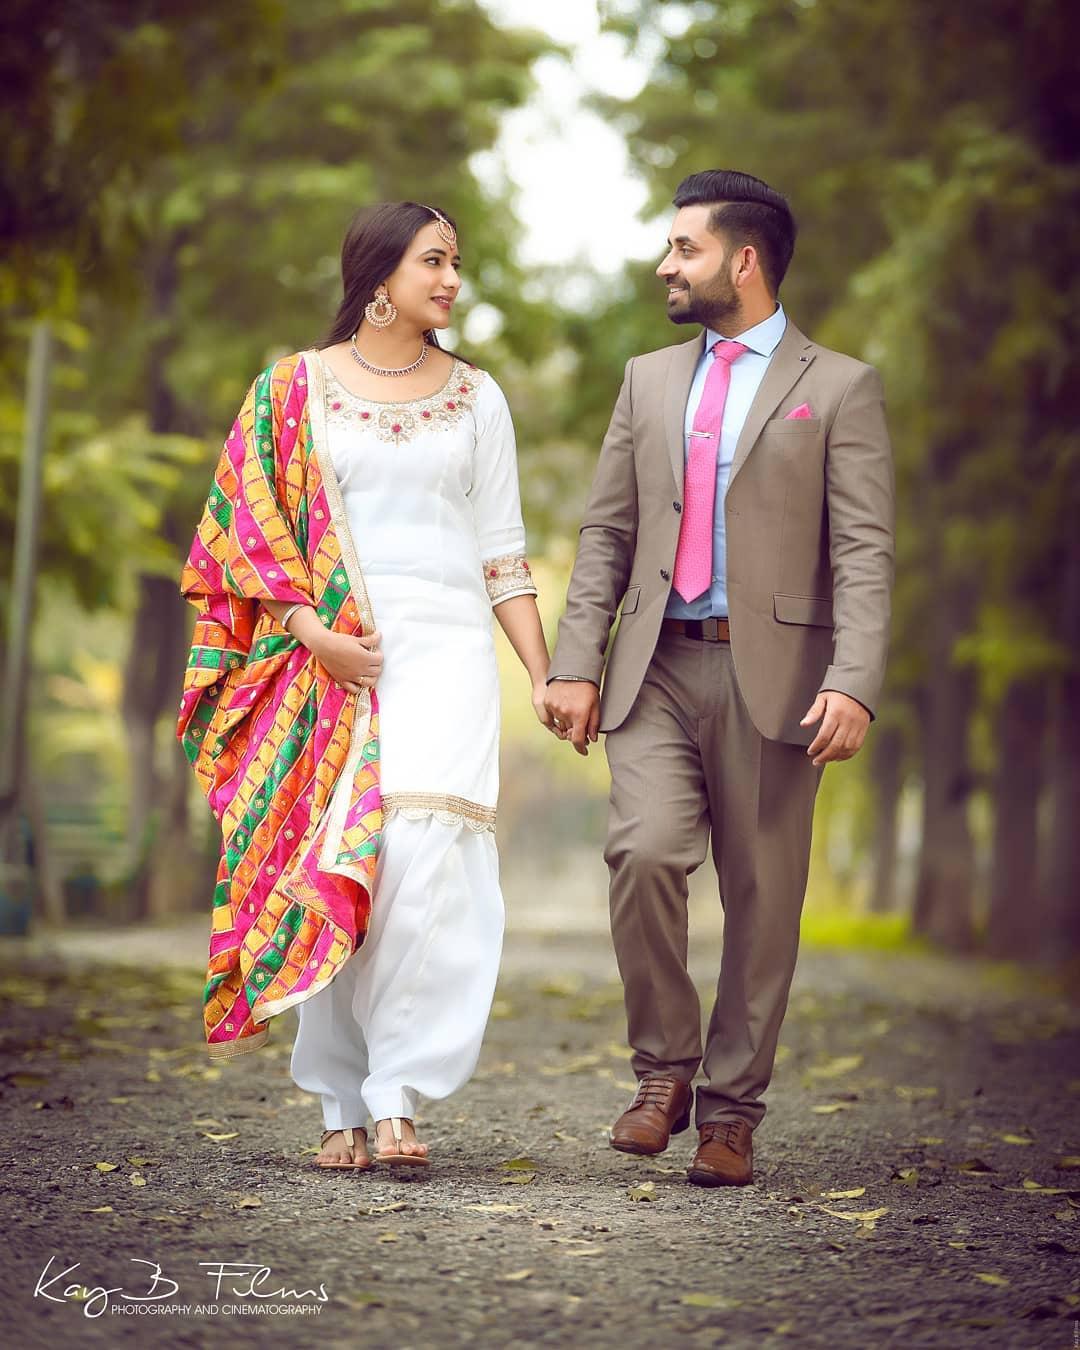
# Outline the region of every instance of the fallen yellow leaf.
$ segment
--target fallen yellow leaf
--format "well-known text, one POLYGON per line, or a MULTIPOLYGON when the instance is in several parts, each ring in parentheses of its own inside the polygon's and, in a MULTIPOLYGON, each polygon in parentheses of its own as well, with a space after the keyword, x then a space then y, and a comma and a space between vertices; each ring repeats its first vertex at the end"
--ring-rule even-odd
POLYGON ((532 1159, 528 1157, 519 1157, 502 1162, 503 1169, 514 1171, 529 1171, 534 1172, 538 1170, 538 1164, 532 1159))
POLYGON ((1055 1165, 1057 1169, 1061 1170, 1080 1169, 1080 1155, 1066 1155, 1058 1159, 1055 1165))
POLYGON ((865 1223, 871 1223, 889 1213, 889 1207, 881 1207, 877 1209, 858 1212, 845 1212, 837 1211, 826 1206, 819 1206, 823 1211, 835 1217, 849 1221, 865 1223))
POLYGON ((113 1206, 106 1205, 82 1211, 86 1213, 90 1214, 113 1213, 113 1206))
POLYGON ((381 1244, 385 1244, 396 1243, 399 1239, 398 1234, 394 1232, 387 1232, 379 1236, 378 1241, 381 1244))
POLYGON ((481 1203, 477 1204, 469 1204, 462 1206, 466 1211, 489 1214, 506 1214, 519 1211, 525 1207, 517 1204, 495 1203, 481 1203))
POLYGON ((836 1102, 832 1103, 812 1106, 811 1108, 812 1113, 825 1115, 834 1113, 851 1108, 853 1104, 849 1102, 836 1102))
POLYGON ((974 1278, 982 1282, 995 1286, 1007 1286, 1011 1281, 997 1273, 987 1272, 976 1272, 974 1278))
POLYGON ((219 1133, 208 1131, 203 1131, 203 1136, 215 1142, 221 1142, 230 1140, 239 1137, 239 1132, 231 1132, 219 1133))
POLYGON ((866 1186, 862 1186, 848 1190, 841 1190, 829 1191, 822 1193, 822 1198, 832 1200, 857 1198, 865 1194, 866 1186))
POLYGON ((131 1174, 130 1179, 131 1185, 137 1187, 144 1187, 148 1184, 145 1177, 142 1173, 136 1172, 131 1174))
POLYGON ((820 1065, 812 1066, 806 1071, 811 1077, 820 1078, 831 1078, 841 1076, 855 1070, 862 1064, 863 1058, 860 1053, 835 1058, 820 1065))
POLYGON ((235 1208, 240 1209, 254 1208, 262 1206, 262 1201, 258 1197, 249 1195, 239 1197, 235 1208))
POLYGON ((645 1182, 637 1186, 629 1188, 627 1192, 628 1198, 635 1202, 652 1201, 656 1200, 656 1188, 654 1183, 650 1182, 645 1182))
POLYGON ((532 1268, 527 1268, 508 1273, 498 1278, 503 1282, 519 1282, 530 1278, 533 1273, 532 1268))
POLYGON ((115 1096, 107 1098, 108 1104, 120 1105, 129 1104, 132 1098, 125 1096, 115 1096))
POLYGON ((519 1172, 515 1171, 507 1174, 500 1178, 500 1185, 525 1185, 530 1184, 535 1180, 536 1172, 519 1172))
POLYGON ((729 1309, 741 1307, 741 1300, 733 1299, 720 1295, 714 1295, 706 1293, 691 1293, 683 1296, 681 1300, 682 1304, 693 1307, 729 1309))
POLYGON ((603 1246, 599 1245, 592 1246, 571 1248, 566 1248, 566 1255, 574 1257, 591 1257, 603 1254, 604 1250, 603 1246))
POLYGON ((999 1136, 1002 1141, 1014 1145, 1031 1145, 1034 1141, 1031 1137, 1010 1133, 1004 1133, 999 1136))
POLYGON ((94 1166, 99 1172, 107 1173, 117 1169, 120 1165, 107 1162, 99 1161, 94 1164, 94 1166))

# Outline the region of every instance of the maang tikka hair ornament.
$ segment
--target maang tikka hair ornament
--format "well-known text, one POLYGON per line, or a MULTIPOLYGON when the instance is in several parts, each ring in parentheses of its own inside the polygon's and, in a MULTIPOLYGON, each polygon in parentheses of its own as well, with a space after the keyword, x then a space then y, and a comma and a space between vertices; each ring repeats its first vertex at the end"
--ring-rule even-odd
POLYGON ((442 214, 433 208, 427 207, 435 218, 437 233, 450 247, 456 248, 457 244, 456 234, 452 225, 442 214))

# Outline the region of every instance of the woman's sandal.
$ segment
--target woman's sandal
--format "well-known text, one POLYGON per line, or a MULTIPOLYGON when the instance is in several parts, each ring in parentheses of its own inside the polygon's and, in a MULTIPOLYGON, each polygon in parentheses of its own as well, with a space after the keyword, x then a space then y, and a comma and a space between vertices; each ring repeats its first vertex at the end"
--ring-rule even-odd
MULTIPOLYGON (((392 1166, 402 1165, 409 1166, 430 1166, 430 1159, 425 1155, 406 1153, 400 1150, 403 1138, 401 1127, 404 1118, 390 1117, 390 1121, 396 1147, 396 1151, 388 1151, 380 1148, 375 1154, 374 1161, 392 1166)), ((378 1133, 376 1124, 376 1139, 378 1139, 378 1133)))
MULTIPOLYGON (((367 1162, 320 1162, 316 1161, 312 1164, 321 1169, 329 1169, 340 1168, 358 1170, 366 1170, 372 1165, 370 1157, 367 1162)), ((327 1139, 335 1133, 341 1133, 350 1150, 354 1149, 356 1143, 354 1129, 350 1127, 342 1129, 334 1129, 326 1130, 322 1135, 319 1148, 325 1148, 327 1139)), ((366 1127, 356 1127, 356 1131, 363 1136, 366 1145, 368 1137, 366 1127)))

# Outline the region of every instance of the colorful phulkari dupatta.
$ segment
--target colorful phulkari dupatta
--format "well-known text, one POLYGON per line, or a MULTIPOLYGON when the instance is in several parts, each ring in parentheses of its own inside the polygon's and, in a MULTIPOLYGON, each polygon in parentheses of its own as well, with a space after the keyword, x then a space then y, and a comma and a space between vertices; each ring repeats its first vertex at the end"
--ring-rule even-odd
POLYGON ((224 1058, 259 1048, 268 1039, 268 1019, 326 987, 366 935, 381 828, 377 701, 372 691, 349 696, 259 601, 310 602, 331 630, 355 636, 374 631, 373 617, 344 517, 340 490, 326 451, 321 363, 298 354, 279 361, 256 378, 223 449, 208 501, 182 575, 181 591, 198 609, 177 732, 224 836, 214 899, 204 1014, 209 1053, 224 1058))

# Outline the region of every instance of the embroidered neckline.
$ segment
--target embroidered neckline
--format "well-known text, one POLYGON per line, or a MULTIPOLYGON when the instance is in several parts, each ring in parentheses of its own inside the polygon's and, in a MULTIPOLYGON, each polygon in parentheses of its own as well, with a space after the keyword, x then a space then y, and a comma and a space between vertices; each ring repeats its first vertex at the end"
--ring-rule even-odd
POLYGON ((454 426, 468 412, 472 410, 477 390, 484 373, 455 358, 450 377, 440 390, 423 398, 402 400, 396 403, 365 399, 350 392, 323 362, 328 375, 326 401, 327 418, 338 424, 370 427, 381 441, 396 445, 410 441, 425 428, 454 426), (330 390, 329 381, 334 381, 336 389, 330 390))

